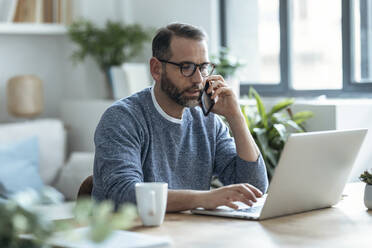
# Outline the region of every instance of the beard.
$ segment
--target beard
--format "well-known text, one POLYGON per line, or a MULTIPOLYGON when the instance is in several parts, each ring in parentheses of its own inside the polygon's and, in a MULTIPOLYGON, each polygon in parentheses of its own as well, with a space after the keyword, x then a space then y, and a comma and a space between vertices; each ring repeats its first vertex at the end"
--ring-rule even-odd
POLYGON ((202 89, 196 85, 185 89, 184 90, 180 90, 172 81, 172 80, 167 77, 166 73, 163 73, 161 79, 161 89, 165 92, 168 97, 178 104, 184 107, 194 107, 199 106, 200 102, 200 100, 199 96, 188 96, 184 96, 184 93, 188 91, 193 91, 198 90, 200 91, 200 95, 202 91, 202 89))

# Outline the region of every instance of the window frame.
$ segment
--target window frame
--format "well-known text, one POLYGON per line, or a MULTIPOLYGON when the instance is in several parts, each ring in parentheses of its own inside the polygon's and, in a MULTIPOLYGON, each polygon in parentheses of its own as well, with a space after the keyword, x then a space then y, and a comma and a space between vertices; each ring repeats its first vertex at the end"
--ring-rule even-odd
MULTIPOLYGON (((289 86, 292 82, 291 75, 292 66, 291 57, 291 31, 290 12, 291 0, 279 0, 280 43, 280 80, 279 84, 267 84, 263 85, 256 82, 248 83, 243 82, 240 86, 240 96, 248 95, 249 87, 254 87, 262 96, 281 96, 296 97, 300 96, 307 97, 313 97, 323 95, 328 97, 343 98, 349 98, 372 97, 372 81, 364 80, 361 82, 354 81, 354 56, 353 49, 354 45, 352 36, 353 32, 353 0, 342 0, 342 22, 341 26, 342 40, 342 66, 343 70, 342 74, 342 89, 332 90, 296 90, 289 86)), ((220 40, 221 46, 228 46, 227 38, 226 13, 226 8, 227 0, 220 0, 220 29, 221 38, 220 40)))

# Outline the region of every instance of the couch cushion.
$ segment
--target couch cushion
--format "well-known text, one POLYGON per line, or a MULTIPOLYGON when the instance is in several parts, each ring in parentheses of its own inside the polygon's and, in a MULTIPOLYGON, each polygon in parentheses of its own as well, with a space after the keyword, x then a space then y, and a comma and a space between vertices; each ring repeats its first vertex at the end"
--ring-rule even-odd
POLYGON ((55 119, 40 119, 36 120, 18 123, 2 124, 0 126, 0 144, 8 142, 18 141, 31 136, 37 136, 39 143, 39 158, 40 164, 39 169, 41 177, 44 183, 51 185, 58 171, 63 166, 65 155, 65 133, 62 121, 55 119))
POLYGON ((39 150, 37 137, 33 136, 24 140, 5 144, 0 144, 0 182, 3 187, 3 194, 13 194, 24 190, 30 188, 40 191, 44 185, 40 177, 38 168, 39 166, 39 150))
POLYGON ((60 176, 55 186, 59 191, 63 193, 63 194, 67 200, 76 200, 79 188, 82 183, 88 176, 93 174, 94 153, 86 152, 73 152, 69 160, 63 168, 61 172, 60 176))

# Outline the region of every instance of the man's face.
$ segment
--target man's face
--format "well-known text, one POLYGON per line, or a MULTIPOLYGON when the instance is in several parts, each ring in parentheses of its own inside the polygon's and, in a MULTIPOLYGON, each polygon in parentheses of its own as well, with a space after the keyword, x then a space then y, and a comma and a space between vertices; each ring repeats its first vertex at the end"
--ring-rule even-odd
MULTIPOLYGON (((205 83, 206 78, 202 77, 198 68, 196 70, 194 74, 190 77, 183 76, 179 67, 171 64, 164 64, 161 79, 161 88, 164 93, 177 104, 186 107, 194 107, 199 105, 199 98, 205 83)), ((173 37, 171 43, 172 57, 167 60, 175 63, 188 62, 192 62, 198 64, 208 62, 208 54, 206 42, 177 37, 173 37)))

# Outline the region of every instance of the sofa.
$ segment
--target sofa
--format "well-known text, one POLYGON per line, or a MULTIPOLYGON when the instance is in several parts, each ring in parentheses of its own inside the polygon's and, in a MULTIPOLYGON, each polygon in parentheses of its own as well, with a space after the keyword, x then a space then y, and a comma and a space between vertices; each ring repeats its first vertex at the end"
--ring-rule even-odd
POLYGON ((62 193, 66 200, 75 200, 80 185, 86 177, 93 173, 93 168, 94 152, 73 152, 66 157, 67 133, 63 122, 58 119, 36 119, 21 122, 0 124, 0 188, 3 192, 12 193, 16 193, 15 191, 22 190, 29 187, 39 189, 45 185, 51 186, 61 193, 62 193))

